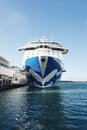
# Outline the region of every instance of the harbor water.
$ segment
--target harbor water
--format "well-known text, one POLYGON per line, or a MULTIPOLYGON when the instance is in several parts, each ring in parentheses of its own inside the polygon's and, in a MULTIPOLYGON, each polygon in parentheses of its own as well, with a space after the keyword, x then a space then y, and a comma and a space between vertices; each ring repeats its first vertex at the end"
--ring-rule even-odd
POLYGON ((86 130, 87 128, 87 83, 85 82, 61 82, 57 86, 46 89, 30 88, 28 86, 20 88, 13 89, 11 90, 1 91, 0 94, 0 130, 86 130))

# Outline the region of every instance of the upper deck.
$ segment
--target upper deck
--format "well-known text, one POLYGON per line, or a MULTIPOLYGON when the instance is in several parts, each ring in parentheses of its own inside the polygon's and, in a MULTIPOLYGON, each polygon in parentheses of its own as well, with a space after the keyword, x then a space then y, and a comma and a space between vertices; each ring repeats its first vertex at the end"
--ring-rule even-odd
POLYGON ((59 51, 63 53, 61 54, 65 54, 69 51, 67 50, 69 49, 63 48, 63 46, 58 43, 54 42, 53 42, 39 41, 37 42, 35 42, 27 43, 24 47, 20 48, 19 49, 20 52, 30 51, 33 50, 31 51, 35 50, 33 51, 38 50, 45 50, 43 51, 47 50, 50 51, 48 50, 52 51, 51 50, 55 51, 59 51))

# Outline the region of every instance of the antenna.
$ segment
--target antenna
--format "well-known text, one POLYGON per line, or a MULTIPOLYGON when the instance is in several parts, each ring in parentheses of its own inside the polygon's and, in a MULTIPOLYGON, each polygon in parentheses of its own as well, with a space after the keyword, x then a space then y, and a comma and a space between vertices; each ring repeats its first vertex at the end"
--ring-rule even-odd
POLYGON ((51 44, 52 42, 52 33, 51 35, 51 44))
MULTIPOLYGON (((51 45, 52 43, 52 33, 51 35, 51 45)), ((51 50, 51 46, 50 44, 50 48, 51 50)))
POLYGON ((35 35, 35 44, 37 41, 37 35, 35 35))

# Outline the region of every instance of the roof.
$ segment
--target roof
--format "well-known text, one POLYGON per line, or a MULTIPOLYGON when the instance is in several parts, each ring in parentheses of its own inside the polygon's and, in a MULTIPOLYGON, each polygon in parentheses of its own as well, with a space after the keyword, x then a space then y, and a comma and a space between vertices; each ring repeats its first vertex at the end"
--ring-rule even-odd
POLYGON ((4 57, 0 56, 0 59, 8 63, 10 62, 8 61, 4 58, 4 57))

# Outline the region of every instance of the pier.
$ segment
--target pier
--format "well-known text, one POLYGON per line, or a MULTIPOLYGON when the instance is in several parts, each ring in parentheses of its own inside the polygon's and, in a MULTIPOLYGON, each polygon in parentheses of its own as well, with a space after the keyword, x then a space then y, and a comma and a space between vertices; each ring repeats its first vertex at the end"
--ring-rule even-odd
POLYGON ((27 82, 26 84, 11 84, 7 85, 9 84, 3 85, 0 86, 0 91, 13 89, 18 88, 25 87, 23 86, 28 86, 27 82))

